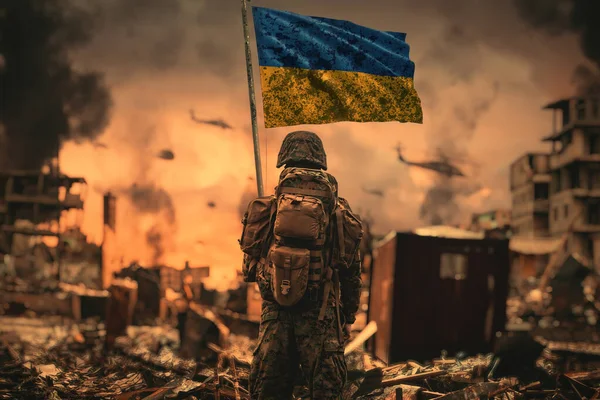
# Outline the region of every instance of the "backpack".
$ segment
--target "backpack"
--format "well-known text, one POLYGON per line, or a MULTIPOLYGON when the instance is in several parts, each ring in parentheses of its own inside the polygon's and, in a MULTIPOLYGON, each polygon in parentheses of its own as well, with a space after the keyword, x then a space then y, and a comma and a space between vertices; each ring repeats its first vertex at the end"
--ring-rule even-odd
POLYGON ((319 288, 325 280, 324 306, 333 284, 332 278, 337 269, 350 266, 354 261, 362 236, 362 226, 358 217, 353 214, 346 200, 337 196, 337 183, 333 177, 322 170, 303 168, 287 168, 282 171, 274 196, 264 196, 251 201, 242 221, 244 225, 242 236, 239 242, 243 252, 252 259, 244 272, 246 282, 252 282, 255 276, 255 269, 258 262, 262 263, 268 271, 271 290, 275 301, 283 306, 293 306, 304 297, 308 288, 319 288))

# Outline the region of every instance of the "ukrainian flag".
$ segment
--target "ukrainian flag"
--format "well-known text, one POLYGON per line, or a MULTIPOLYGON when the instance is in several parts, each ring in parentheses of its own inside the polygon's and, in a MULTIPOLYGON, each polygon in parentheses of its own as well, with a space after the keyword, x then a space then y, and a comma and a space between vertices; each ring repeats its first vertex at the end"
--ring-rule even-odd
POLYGON ((306 124, 322 124, 342 121, 371 122, 393 121, 422 123, 423 117, 420 99, 414 87, 414 64, 409 58, 409 45, 405 42, 406 34, 373 30, 347 21, 305 16, 287 12, 258 7, 252 7, 258 51, 265 121, 266 128, 306 124))

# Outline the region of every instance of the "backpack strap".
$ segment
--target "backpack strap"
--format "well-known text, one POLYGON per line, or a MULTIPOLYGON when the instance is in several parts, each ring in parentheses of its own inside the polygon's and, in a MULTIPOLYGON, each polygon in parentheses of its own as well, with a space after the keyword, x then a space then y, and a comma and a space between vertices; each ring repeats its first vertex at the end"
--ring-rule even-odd
POLYGON ((326 191, 320 190, 307 189, 301 188, 297 188, 283 187, 279 189, 278 193, 280 194, 284 193, 293 194, 298 194, 311 196, 324 197, 329 197, 330 193, 326 191))
POLYGON ((322 250, 310 250, 310 266, 308 280, 314 282, 321 282, 323 275, 324 264, 324 260, 322 254, 322 250))
POLYGON ((263 248, 261 254, 261 262, 264 261, 267 256, 268 250, 271 244, 271 243, 273 236, 274 221, 275 219, 277 207, 276 201, 273 201, 272 206, 271 204, 270 216, 269 231, 263 245, 263 248))
POLYGON ((320 170, 314 170, 319 172, 323 181, 328 183, 331 189, 328 191, 308 189, 281 187, 285 181, 296 178, 305 179, 305 175, 298 172, 299 168, 295 168, 282 171, 279 179, 279 183, 276 189, 277 197, 283 193, 301 194, 320 197, 330 197, 335 205, 337 202, 337 182, 332 182, 332 176, 320 170))
POLYGON ((318 318, 320 320, 324 319, 328 301, 329 295, 332 289, 332 285, 333 269, 329 265, 326 269, 324 279, 324 292, 323 299, 321 307, 318 318))
POLYGON ((339 204, 335 212, 338 242, 339 250, 338 248, 339 253, 339 257, 342 261, 345 257, 345 251, 343 223, 343 217, 341 207, 340 209, 339 204))
POLYGON ((340 288, 339 275, 337 270, 330 267, 327 267, 326 271, 323 300, 318 318, 320 320, 324 319, 328 303, 329 295, 333 289, 333 291, 335 300, 336 320, 338 327, 338 339, 340 344, 343 344, 343 335, 341 323, 340 310, 340 303, 341 299, 340 294, 340 288))
POLYGON ((334 287, 335 302, 336 312, 336 316, 338 328, 338 339, 341 346, 344 340, 343 335, 341 323, 340 312, 340 304, 341 300, 340 285, 339 273, 337 269, 334 269, 334 279, 333 283, 334 287))

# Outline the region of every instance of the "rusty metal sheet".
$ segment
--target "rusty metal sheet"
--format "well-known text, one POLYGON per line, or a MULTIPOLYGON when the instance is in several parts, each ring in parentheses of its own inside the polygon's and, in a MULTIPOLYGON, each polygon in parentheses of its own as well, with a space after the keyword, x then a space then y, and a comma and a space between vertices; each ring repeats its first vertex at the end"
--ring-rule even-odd
POLYGON ((373 342, 375 356, 386 363, 390 363, 389 354, 389 349, 391 344, 392 324, 392 303, 394 287, 394 270, 396 259, 396 238, 395 234, 386 238, 375 251, 374 264, 371 274, 371 286, 369 302, 369 320, 376 321, 378 328, 378 332, 375 336, 373 342))
POLYGON ((503 331, 506 319, 506 301, 508 289, 509 259, 508 241, 491 239, 451 239, 419 236, 414 234, 396 233, 393 238, 378 247, 374 265, 371 286, 370 319, 376 321, 379 328, 375 338, 375 355, 380 359, 389 363, 409 358, 420 359, 430 359, 438 356, 443 349, 451 353, 459 351, 482 352, 491 350, 496 331, 503 331))

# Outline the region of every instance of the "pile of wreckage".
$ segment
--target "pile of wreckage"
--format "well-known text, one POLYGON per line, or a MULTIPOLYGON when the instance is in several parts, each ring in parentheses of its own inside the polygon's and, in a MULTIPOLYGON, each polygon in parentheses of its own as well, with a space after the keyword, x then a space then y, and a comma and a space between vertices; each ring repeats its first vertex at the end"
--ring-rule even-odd
MULTIPOLYGON (((31 318, 19 317, 4 317, 0 319, 0 399, 111 399, 122 400, 145 399, 249 399, 248 388, 249 366, 255 342, 247 337, 232 334, 222 325, 214 326, 199 318, 188 326, 195 335, 180 346, 178 332, 168 325, 136 327, 126 326, 135 294, 135 284, 122 282, 111 293, 111 303, 106 320, 90 319, 77 323, 58 317, 31 318), (195 357, 182 357, 181 352, 191 351, 195 357)), ((348 380, 344 395, 345 399, 420 399, 539 398, 592 399, 600 397, 600 345, 565 346, 558 343, 537 341, 526 335, 514 335, 500 338, 495 354, 468 357, 463 353, 451 358, 444 354, 428 363, 408 361, 386 366, 359 350, 367 337, 374 332, 373 325, 369 325, 347 346, 348 380)), ((193 312, 208 319, 216 317, 200 307, 195 307, 193 312)), ((296 389, 297 399, 306 396, 306 389, 300 380, 296 389)))
POLYGON ((589 259, 577 252, 568 251, 565 243, 561 241, 557 250, 551 254, 548 262, 540 274, 533 274, 514 286, 513 292, 507 302, 508 329, 517 330, 528 330, 548 338, 550 337, 556 340, 598 340, 597 328, 600 315, 600 276, 592 267, 589 259))
MULTIPOLYGON (((178 330, 168 321, 150 326, 133 326, 139 296, 137 282, 129 278, 114 279, 108 291, 104 314, 76 320, 62 316, 4 316, 0 318, 0 399, 109 399, 122 400, 145 399, 250 399, 248 388, 249 365, 256 342, 245 335, 235 335, 214 309, 195 302, 176 302, 176 316, 185 315, 185 324, 178 323, 178 330)), ((348 379, 344 395, 345 399, 426 399, 543 398, 590 399, 600 397, 600 345, 552 341, 518 332, 498 337, 494 354, 469 356, 459 352, 453 357, 443 354, 430 362, 409 361, 386 365, 362 351, 363 345, 377 330, 377 325, 372 321, 347 345, 348 379)), ((298 379, 296 390, 297 398, 306 398, 307 390, 298 379)))
MULTIPOLYGON (((598 281, 585 259, 561 247, 533 286, 522 285, 520 294, 508 300, 509 327, 504 334, 505 310, 508 287, 508 244, 501 241, 468 239, 443 239, 396 233, 381 242, 367 281, 384 289, 362 302, 372 311, 363 324, 356 323, 352 340, 346 347, 348 370, 344 399, 428 399, 531 398, 600 399, 600 338, 597 332, 598 281), (480 331, 471 337, 491 336, 495 346, 479 350, 448 345, 472 341, 469 330, 480 331), (431 296, 417 304, 385 297, 389 294, 411 298, 427 291, 418 285, 452 295, 431 296), (450 259, 447 254, 460 250, 473 267, 466 276, 455 253, 450 259), (400 355, 397 349, 415 351, 417 338, 429 356, 400 355), (481 288, 479 282, 489 283, 489 270, 497 273, 493 285, 481 288), (460 314, 478 315, 476 322, 456 317, 460 314), (427 309, 438 309, 437 315, 422 312, 427 309), (527 329, 514 329, 518 325, 532 325, 527 329), (426 248, 430 257, 421 257, 426 248), (399 341, 408 349, 399 349, 399 341), (408 281, 413 289, 403 287, 408 281)), ((259 320, 249 300, 257 295, 248 285, 225 293, 208 290, 201 281, 208 273, 207 267, 176 269, 165 267, 144 268, 134 263, 117 273, 106 291, 90 285, 41 280, 33 289, 31 281, 16 277, 0 281, 0 399, 113 399, 117 400, 200 399, 249 399, 248 386, 249 369, 257 335, 259 320), (186 280, 184 274, 196 274, 194 279, 186 280)), ((304 382, 298 377, 295 398, 308 398, 304 382)))

